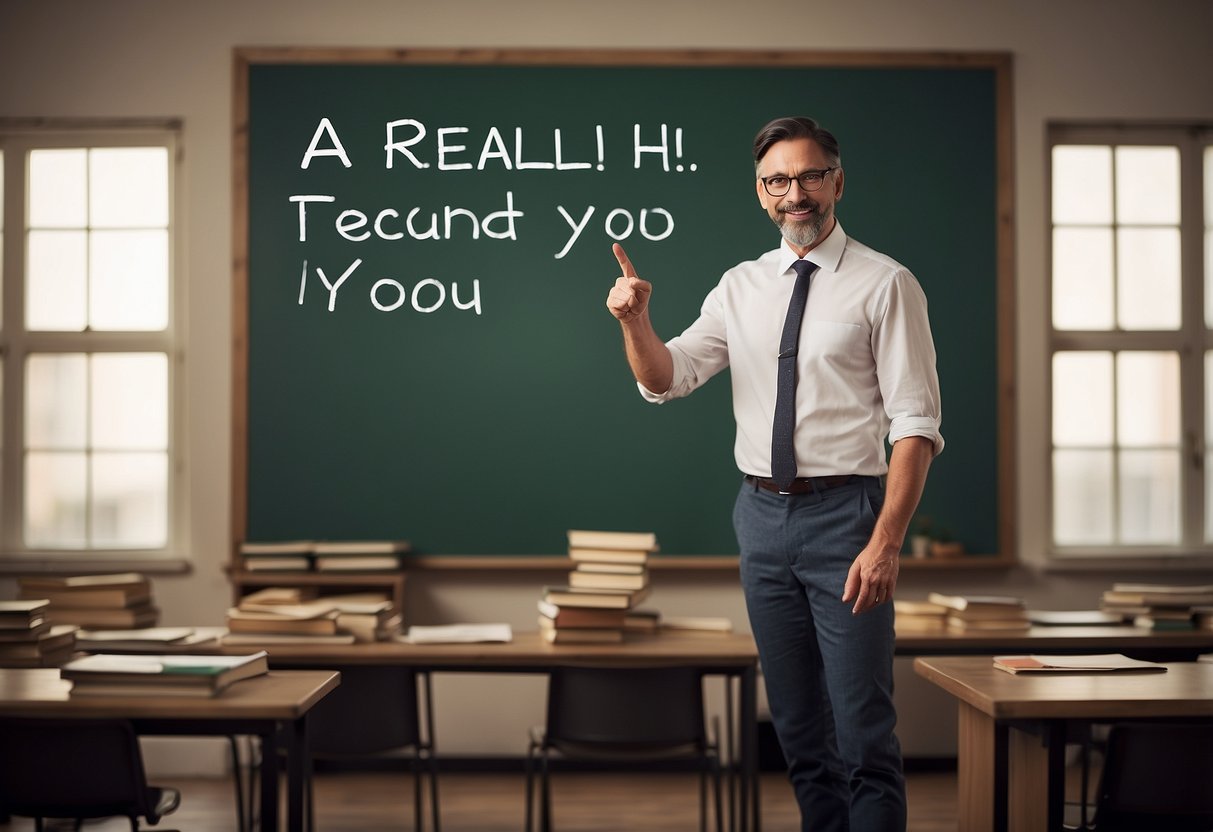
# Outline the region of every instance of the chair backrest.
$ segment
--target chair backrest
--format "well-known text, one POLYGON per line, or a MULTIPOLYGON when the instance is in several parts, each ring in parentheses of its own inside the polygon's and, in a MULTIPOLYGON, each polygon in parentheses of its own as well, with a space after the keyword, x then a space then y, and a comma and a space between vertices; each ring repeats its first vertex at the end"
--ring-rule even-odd
POLYGON ((113 816, 146 817, 152 822, 158 820, 146 780, 137 737, 129 720, 100 719, 0 718, 0 806, 18 816, 92 818, 113 816))
POLYGON ((1213 723, 1169 723, 1122 723, 1113 726, 1109 734, 1107 753, 1096 801, 1095 822, 1098 830, 1166 829, 1170 832, 1213 829, 1213 723))
POLYGON ((339 686, 318 703, 308 715, 309 746, 314 753, 359 755, 391 750, 418 744, 421 738, 416 672, 406 668, 342 666, 339 686))
POLYGON ((546 735, 547 742, 558 747, 563 743, 597 745, 617 749, 686 745, 702 748, 706 741, 701 673, 697 669, 682 667, 638 668, 599 668, 563 667, 551 671, 549 684, 546 735))

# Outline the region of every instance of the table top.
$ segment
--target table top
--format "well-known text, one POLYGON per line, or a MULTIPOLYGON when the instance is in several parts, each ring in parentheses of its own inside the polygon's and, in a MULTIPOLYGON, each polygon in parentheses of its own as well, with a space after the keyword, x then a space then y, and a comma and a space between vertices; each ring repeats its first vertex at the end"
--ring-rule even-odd
POLYGON ((749 634, 705 632, 669 632, 657 634, 629 634, 622 644, 549 644, 536 632, 515 632, 509 643, 431 644, 413 644, 401 642, 378 642, 347 645, 291 644, 243 645, 219 648, 222 653, 241 653, 262 647, 268 651, 272 662, 311 666, 338 665, 379 665, 402 664, 425 668, 474 671, 480 669, 538 671, 558 666, 578 665, 607 666, 655 666, 675 664, 688 664, 709 669, 743 669, 756 666, 758 658, 756 645, 749 634))
POLYGON ((298 719, 339 684, 339 673, 327 670, 271 671, 267 674, 235 682, 214 697, 162 696, 105 696, 71 697, 71 681, 61 679, 57 668, 0 669, 0 716, 96 717, 198 719, 298 719))
POLYGON ((1074 718, 1213 717, 1213 662, 1166 662, 1166 672, 1128 672, 1124 671, 1009 673, 993 667, 992 656, 918 657, 914 662, 915 672, 994 719, 1039 718, 1074 718))
POLYGON ((1086 652, 1122 652, 1135 649, 1178 648, 1213 651, 1213 630, 1151 631, 1145 627, 1126 626, 1034 626, 1026 630, 1012 631, 952 631, 926 632, 904 631, 896 633, 897 653, 916 655, 931 653, 972 654, 978 650, 993 652, 1042 652, 1046 650, 1080 650, 1086 652))

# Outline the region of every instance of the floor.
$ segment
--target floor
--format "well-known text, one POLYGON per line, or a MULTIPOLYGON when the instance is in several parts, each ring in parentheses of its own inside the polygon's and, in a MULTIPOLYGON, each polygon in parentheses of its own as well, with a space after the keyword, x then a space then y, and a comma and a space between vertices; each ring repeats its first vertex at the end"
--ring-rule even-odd
MULTIPOLYGON (((553 779, 553 825, 562 832, 688 832, 698 829, 698 789, 695 774, 613 774, 559 773, 553 779)), ((317 829, 323 832, 389 832, 412 829, 412 789, 409 775, 397 772, 319 773, 315 780, 317 829)), ((524 823, 523 780, 520 774, 445 774, 440 778, 441 819, 443 832, 521 832, 524 823)), ((182 790, 182 806, 150 830, 174 829, 183 832, 230 832, 236 826, 231 780, 208 779, 165 782, 182 790)), ((955 772, 911 774, 908 778, 909 832, 952 832, 957 829, 955 772)), ((781 774, 767 774, 761 784, 763 830, 770 832, 792 832, 800 827, 791 791, 781 774)), ((129 829, 125 821, 111 820, 85 824, 87 832, 116 832, 129 829)), ((25 832, 34 828, 31 821, 16 818, 0 827, 5 832, 25 832)))

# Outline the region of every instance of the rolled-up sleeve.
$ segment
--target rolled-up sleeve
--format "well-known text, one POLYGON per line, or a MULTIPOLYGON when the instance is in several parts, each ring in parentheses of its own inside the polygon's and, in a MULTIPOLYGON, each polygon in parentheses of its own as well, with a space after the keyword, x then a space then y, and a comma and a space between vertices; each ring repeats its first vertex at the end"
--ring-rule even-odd
POLYGON ((935 456, 943 450, 944 440, 941 434, 942 411, 935 350, 929 324, 926 298, 916 279, 906 270, 894 274, 887 283, 871 338, 880 390, 890 425, 888 439, 891 444, 910 436, 921 436, 932 440, 935 456))
POLYGON ((638 389, 646 401, 659 404, 688 395, 726 367, 728 363, 727 333, 721 297, 722 289, 718 285, 705 298, 698 319, 680 335, 665 343, 673 361, 673 374, 670 389, 658 395, 637 382, 638 389))

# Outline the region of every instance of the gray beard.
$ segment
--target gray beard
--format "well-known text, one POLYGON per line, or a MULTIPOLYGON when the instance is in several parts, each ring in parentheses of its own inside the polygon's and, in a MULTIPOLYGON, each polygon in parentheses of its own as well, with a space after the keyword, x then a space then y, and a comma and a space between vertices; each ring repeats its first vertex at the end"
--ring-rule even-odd
POLYGON ((815 212, 810 220, 806 222, 790 222, 784 213, 780 212, 776 223, 785 239, 793 245, 802 248, 809 248, 818 242, 822 232, 829 218, 828 214, 815 212))

